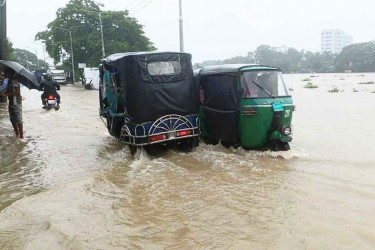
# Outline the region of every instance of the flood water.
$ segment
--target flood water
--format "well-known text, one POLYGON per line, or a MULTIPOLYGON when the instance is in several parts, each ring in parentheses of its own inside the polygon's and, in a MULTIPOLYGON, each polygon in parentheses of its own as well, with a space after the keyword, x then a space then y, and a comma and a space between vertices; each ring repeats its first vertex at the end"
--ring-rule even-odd
POLYGON ((46 111, 41 108, 40 93, 22 88, 26 140, 15 139, 8 117, 7 106, 0 103, 0 249, 199 249, 323 249, 327 248, 350 249, 375 249, 375 92, 375 85, 363 85, 359 82, 375 81, 375 74, 355 74, 286 75, 285 78, 292 92, 297 109, 293 117, 294 139, 288 152, 271 152, 249 151, 202 144, 188 154, 171 150, 161 157, 152 157, 141 151, 133 157, 128 149, 110 137, 98 116, 98 92, 66 85, 61 89, 62 102, 60 111, 46 111), (310 77, 318 89, 305 89, 303 78, 310 77), (333 85, 344 91, 336 93, 327 92, 333 85))

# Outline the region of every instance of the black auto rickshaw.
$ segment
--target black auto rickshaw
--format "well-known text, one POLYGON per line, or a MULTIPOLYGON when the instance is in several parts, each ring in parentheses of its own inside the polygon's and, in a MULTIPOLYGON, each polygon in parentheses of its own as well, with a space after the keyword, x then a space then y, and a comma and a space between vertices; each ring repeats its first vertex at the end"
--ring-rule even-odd
POLYGON ((199 128, 198 111, 199 107, 198 96, 198 89, 194 82, 191 58, 191 54, 174 52, 138 52, 134 53, 125 53, 113 54, 102 60, 100 67, 100 86, 99 91, 100 115, 105 121, 109 133, 120 141, 130 146, 133 153, 137 147, 147 147, 157 144, 165 146, 171 144, 176 144, 191 149, 199 144, 199 128))

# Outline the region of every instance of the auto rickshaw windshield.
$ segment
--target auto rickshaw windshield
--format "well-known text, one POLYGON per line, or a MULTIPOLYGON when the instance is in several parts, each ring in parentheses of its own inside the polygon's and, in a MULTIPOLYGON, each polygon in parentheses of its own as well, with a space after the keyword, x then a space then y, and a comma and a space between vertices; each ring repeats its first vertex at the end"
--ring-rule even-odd
POLYGON ((242 98, 264 98, 286 96, 290 96, 284 82, 281 71, 247 71, 242 73, 240 78, 242 91, 242 98))

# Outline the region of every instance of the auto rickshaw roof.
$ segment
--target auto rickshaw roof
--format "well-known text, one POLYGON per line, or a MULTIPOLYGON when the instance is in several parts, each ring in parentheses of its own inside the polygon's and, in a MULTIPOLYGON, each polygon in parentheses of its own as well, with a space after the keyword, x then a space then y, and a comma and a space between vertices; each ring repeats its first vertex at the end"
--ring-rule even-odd
POLYGON ((273 70, 282 71, 278 68, 264 65, 252 64, 224 64, 222 65, 206 66, 202 68, 199 72, 200 75, 204 75, 223 74, 230 73, 235 74, 243 71, 252 70, 273 70))
POLYGON ((168 55, 174 54, 174 55, 178 54, 183 55, 190 55, 189 53, 177 52, 161 52, 155 51, 151 52, 149 51, 146 51, 142 52, 132 52, 118 53, 110 55, 102 60, 104 64, 109 64, 112 62, 118 61, 127 57, 135 57, 149 55, 168 55))

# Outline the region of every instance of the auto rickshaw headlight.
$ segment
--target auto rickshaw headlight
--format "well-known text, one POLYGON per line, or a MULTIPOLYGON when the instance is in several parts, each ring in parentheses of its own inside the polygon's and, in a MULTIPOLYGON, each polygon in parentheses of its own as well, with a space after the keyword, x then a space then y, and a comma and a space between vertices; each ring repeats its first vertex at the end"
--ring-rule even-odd
POLYGON ((291 127, 289 126, 285 126, 283 127, 282 127, 281 131, 283 135, 287 136, 291 135, 292 131, 291 127))

